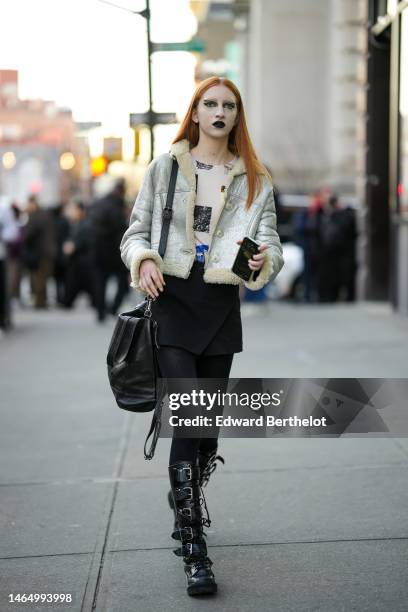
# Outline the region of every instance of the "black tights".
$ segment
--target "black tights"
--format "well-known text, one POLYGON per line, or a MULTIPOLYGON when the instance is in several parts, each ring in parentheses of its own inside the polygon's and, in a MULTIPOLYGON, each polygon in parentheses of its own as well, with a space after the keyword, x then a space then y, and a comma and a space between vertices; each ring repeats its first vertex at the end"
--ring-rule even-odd
MULTIPOLYGON (((158 352, 158 357, 160 372, 163 378, 210 378, 225 379, 225 387, 230 373, 233 358, 233 354, 218 355, 210 356, 197 356, 184 349, 168 346, 162 346, 158 352)), ((179 438, 173 435, 172 443, 170 453, 169 465, 181 461, 195 462, 197 457, 198 451, 205 452, 217 450, 218 438, 179 438)))

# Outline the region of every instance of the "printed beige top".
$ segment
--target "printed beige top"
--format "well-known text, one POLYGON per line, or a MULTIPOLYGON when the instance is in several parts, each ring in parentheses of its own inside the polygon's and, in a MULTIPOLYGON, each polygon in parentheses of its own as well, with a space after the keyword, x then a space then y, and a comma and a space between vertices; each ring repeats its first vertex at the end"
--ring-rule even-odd
POLYGON ((225 188, 226 178, 234 163, 235 159, 223 165, 212 165, 201 162, 193 156, 197 175, 197 189, 196 204, 194 210, 194 232, 196 247, 196 260, 204 262, 204 252, 208 250, 214 230, 220 214, 222 201, 221 194, 225 188))

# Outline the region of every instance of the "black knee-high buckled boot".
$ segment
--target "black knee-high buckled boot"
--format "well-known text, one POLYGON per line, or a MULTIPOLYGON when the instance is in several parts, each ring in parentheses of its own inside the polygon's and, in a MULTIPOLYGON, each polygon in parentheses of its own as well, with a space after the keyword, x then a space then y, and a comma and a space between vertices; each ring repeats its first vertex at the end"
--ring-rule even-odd
MULTIPOLYGON (((217 469, 217 461, 225 465, 225 461, 223 457, 217 454, 217 449, 207 452, 198 451, 197 461, 197 465, 200 469, 200 487, 206 487, 210 479, 211 474, 217 469)), ((174 513, 174 526, 172 535, 173 539, 179 540, 180 539, 177 514, 174 507, 172 492, 170 489, 168 492, 168 502, 170 507, 174 513)))
POLYGON ((181 542, 181 548, 174 550, 175 555, 183 557, 185 574, 187 579, 187 592, 190 596, 215 593, 217 589, 214 575, 211 569, 212 562, 207 555, 207 547, 204 539, 203 526, 210 526, 210 521, 206 504, 200 485, 200 471, 199 467, 189 462, 179 462, 169 466, 169 474, 174 507, 178 523, 178 531, 181 542), (202 504, 206 508, 207 519, 203 517, 202 504))

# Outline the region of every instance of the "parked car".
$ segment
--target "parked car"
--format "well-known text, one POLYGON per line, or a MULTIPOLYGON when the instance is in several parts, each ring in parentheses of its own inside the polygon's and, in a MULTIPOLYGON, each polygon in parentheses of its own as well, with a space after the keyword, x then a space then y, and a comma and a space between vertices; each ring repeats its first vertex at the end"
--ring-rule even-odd
POLYGON ((283 253, 284 265, 280 272, 273 282, 268 285, 266 289, 267 296, 271 299, 291 299, 298 300, 302 299, 303 293, 302 277, 304 265, 303 254, 303 250, 297 245, 291 242, 287 242, 282 245, 283 253))

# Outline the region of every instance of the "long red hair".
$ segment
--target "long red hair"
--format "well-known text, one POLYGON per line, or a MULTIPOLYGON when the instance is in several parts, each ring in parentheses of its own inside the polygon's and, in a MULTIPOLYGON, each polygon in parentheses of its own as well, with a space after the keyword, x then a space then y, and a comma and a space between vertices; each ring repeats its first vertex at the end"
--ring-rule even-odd
POLYGON ((215 76, 206 79, 197 86, 187 111, 174 140, 173 144, 183 139, 187 139, 192 147, 197 145, 199 138, 199 126, 193 121, 192 117, 193 111, 197 106, 202 96, 209 88, 219 85, 224 85, 233 93, 237 101, 238 119, 236 124, 229 134, 228 144, 228 148, 230 152, 241 157, 244 163, 247 175, 248 195, 246 205, 248 209, 261 188, 262 175, 266 176, 271 180, 269 173, 257 157, 248 132, 242 100, 240 93, 234 83, 228 79, 215 76))

